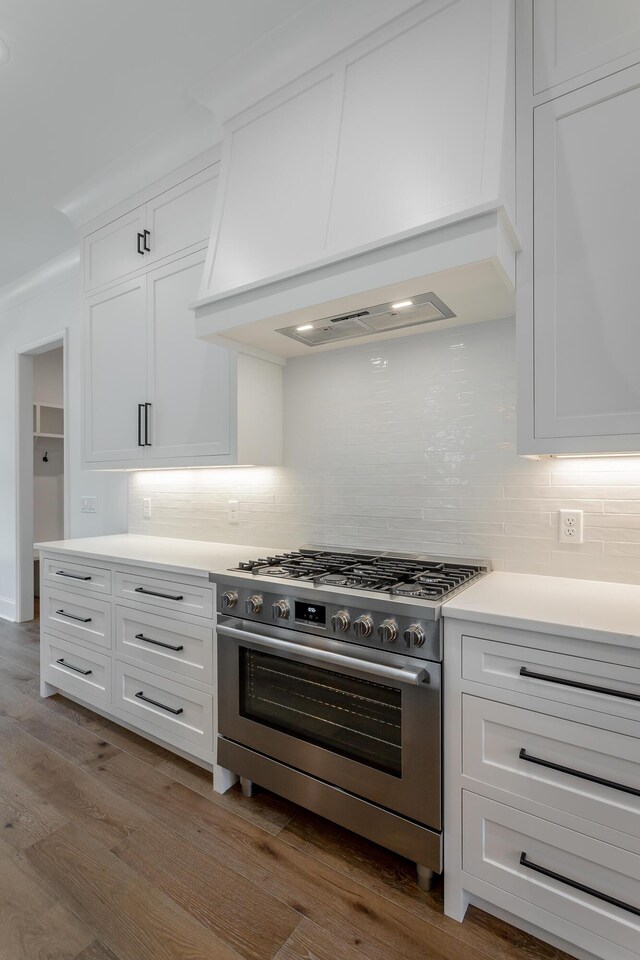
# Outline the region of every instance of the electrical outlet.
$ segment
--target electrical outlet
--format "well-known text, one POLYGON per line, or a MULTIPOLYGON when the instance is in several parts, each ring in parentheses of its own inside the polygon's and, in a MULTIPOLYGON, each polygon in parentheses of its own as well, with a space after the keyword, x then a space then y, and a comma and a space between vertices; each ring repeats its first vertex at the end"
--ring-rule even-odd
POLYGON ((240 523, 240 505, 238 500, 228 500, 229 512, 229 522, 234 523, 240 523))
POLYGON ((147 498, 143 498, 143 517, 146 519, 151 518, 151 498, 145 497, 147 498))
POLYGON ((576 510, 562 509, 558 511, 558 539, 560 542, 567 543, 579 544, 583 542, 583 510, 576 510))
POLYGON ((97 501, 97 497, 93 496, 80 497, 80 505, 81 513, 86 513, 95 514, 98 512, 97 501))

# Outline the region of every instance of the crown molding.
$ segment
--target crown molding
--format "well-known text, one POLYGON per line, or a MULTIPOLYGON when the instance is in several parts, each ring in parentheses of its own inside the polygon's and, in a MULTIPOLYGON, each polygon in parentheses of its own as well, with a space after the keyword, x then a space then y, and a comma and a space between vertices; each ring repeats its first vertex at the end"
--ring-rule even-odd
POLYGON ((224 126, 231 118, 317 67, 324 62, 413 7, 423 5, 424 0, 314 0, 310 4, 256 41, 221 69, 213 72, 189 90, 189 95, 212 113, 220 125, 224 126))
POLYGON ((80 270, 80 253, 78 247, 74 247, 0 289, 0 314, 5 313, 9 310, 29 300, 39 296, 79 276, 80 270))
POLYGON ((222 131, 209 111, 198 104, 193 104, 176 122, 142 141, 56 202, 53 206, 68 218, 78 228, 148 187, 200 155, 210 150, 220 143, 223 136, 222 131))

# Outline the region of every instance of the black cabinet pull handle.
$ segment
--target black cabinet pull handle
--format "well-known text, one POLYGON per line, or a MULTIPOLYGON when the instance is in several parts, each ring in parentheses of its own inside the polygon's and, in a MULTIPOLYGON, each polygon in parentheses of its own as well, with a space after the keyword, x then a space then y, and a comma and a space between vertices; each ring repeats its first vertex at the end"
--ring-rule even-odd
POLYGON ((135 694, 135 697, 160 708, 175 715, 179 715, 184 712, 183 708, 174 708, 161 703, 145 696, 144 697, 143 690, 135 694))
POLYGON ((143 255, 145 254, 145 250, 142 245, 145 239, 143 233, 138 232, 137 235, 137 250, 138 254, 143 255))
POLYGON ((182 651, 185 647, 181 645, 176 646, 153 639, 147 637, 141 633, 136 635, 135 634, 135 639, 159 646, 177 652, 182 651))
POLYGON ((640 908, 626 903, 579 882, 575 881, 549 869, 534 863, 527 859, 527 854, 522 852, 520 858, 520 864, 531 870, 553 879, 614 906, 640 917, 640 908))
POLYGON ((521 676, 558 684, 611 696, 634 701, 640 701, 640 694, 636 694, 617 690, 612 688, 605 687, 572 680, 561 677, 550 676, 532 671, 525 667, 521 667, 519 672, 521 676))
POLYGON ((148 229, 144 229, 143 234, 143 241, 144 239, 143 248, 144 252, 152 252, 149 243, 151 234, 148 229))
POLYGON ((533 756, 527 753, 525 748, 521 748, 519 752, 519 759, 551 769, 591 782, 627 793, 634 796, 640 797, 640 789, 628 786, 623 784, 581 771, 547 760, 533 756))
POLYGON ((58 570, 60 571, 56 571, 56 575, 72 579, 83 581, 89 581, 93 578, 87 575, 83 575, 71 573, 68 573, 62 570, 58 570))
POLYGON ((92 675, 92 669, 84 670, 71 664, 66 662, 62 657, 56 661, 65 667, 78 673, 84 676, 92 675))
POLYGON ((145 404, 139 402, 138 407, 138 446, 141 447, 146 446, 142 438, 142 412, 145 408, 145 404))
POLYGON ((183 595, 174 595, 155 591, 147 589, 143 587, 138 587, 134 589, 134 592, 156 597, 162 598, 175 601, 181 601, 184 599, 183 595))
POLYGON ((83 623, 90 623, 92 618, 84 618, 74 615, 67 613, 62 609, 56 611, 56 615, 61 615, 67 618, 83 623))
POLYGON ((144 405, 144 421, 145 439, 144 446, 153 446, 149 438, 149 411, 151 407, 151 403, 147 402, 144 405))

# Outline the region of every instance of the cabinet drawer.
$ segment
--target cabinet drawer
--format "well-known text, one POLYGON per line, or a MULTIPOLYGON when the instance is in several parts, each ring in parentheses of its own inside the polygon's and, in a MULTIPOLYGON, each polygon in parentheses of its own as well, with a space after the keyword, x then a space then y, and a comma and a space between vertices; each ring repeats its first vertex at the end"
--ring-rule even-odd
POLYGON ((151 725, 157 731, 161 730, 166 740, 176 739, 194 743, 207 750, 212 749, 213 713, 213 703, 211 695, 205 694, 178 683, 149 673, 142 669, 117 661, 115 665, 116 685, 115 703, 119 708, 136 717, 140 723, 151 725))
POLYGON ((66 640, 43 634, 42 666, 44 679, 58 688, 89 702, 103 704, 111 702, 111 659, 87 647, 78 645, 66 640))
POLYGON ((52 588, 45 591, 41 600, 41 621, 44 628, 67 635, 72 638, 107 648, 111 648, 111 607, 110 602, 88 596, 83 596, 52 588))
POLYGON ((138 601, 147 605, 212 619, 213 615, 213 589, 207 586, 194 586, 166 579, 158 579, 143 575, 138 575, 134 570, 133 574, 116 572, 116 595, 121 598, 138 601))
MULTIPOLYGON (((640 669, 636 668, 477 638, 464 636, 462 640, 462 674, 464 679, 545 699, 582 707, 601 713, 640 721, 640 669)), ((598 724, 598 718, 594 716, 593 723, 598 724)))
POLYGON ((640 856, 469 792, 463 792, 463 870, 530 904, 634 952, 640 940, 640 856))
POLYGON ((85 290, 92 290, 126 275, 144 266, 143 259, 145 254, 140 244, 139 235, 144 236, 146 225, 146 205, 141 205, 87 236, 84 241, 84 280, 85 290))
POLYGON ((212 683, 213 628, 173 620, 144 611, 118 606, 115 617, 115 645, 119 653, 157 667, 206 683, 212 683))
POLYGON ((463 773, 469 777, 529 799, 640 837, 640 739, 604 730, 594 730, 591 726, 471 696, 463 696, 463 773))
POLYGON ((65 586, 69 586, 82 591, 101 593, 107 595, 111 594, 111 570, 87 564, 80 560, 66 560, 44 557, 42 561, 42 575, 44 579, 65 586))

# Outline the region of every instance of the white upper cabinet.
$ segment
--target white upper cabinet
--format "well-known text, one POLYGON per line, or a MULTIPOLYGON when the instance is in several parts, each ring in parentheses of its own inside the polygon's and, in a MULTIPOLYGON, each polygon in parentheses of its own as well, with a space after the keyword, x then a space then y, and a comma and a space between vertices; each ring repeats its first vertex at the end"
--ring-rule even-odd
POLYGON ((534 215, 535 391, 535 438, 600 437, 604 450, 616 451, 615 437, 640 434, 640 381, 637 370, 640 353, 640 304, 637 277, 640 260, 640 192, 637 187, 640 161, 640 68, 633 67, 534 109, 534 215))
POLYGON ((599 70, 600 74, 611 73, 640 60, 640 3, 636 0, 535 0, 533 17, 534 75, 534 93, 539 93, 568 81, 573 86, 583 85, 593 79, 592 71, 599 70))
POLYGON ((190 247, 206 242, 209 237, 218 176, 218 164, 214 164, 163 193, 88 234, 84 240, 84 273, 85 291, 93 290, 138 271, 145 270, 150 263, 154 263, 185 251, 190 247))
POLYGON ((144 403, 148 400, 147 365, 147 329, 146 280, 144 276, 112 288, 86 301, 84 311, 84 461, 93 467, 110 462, 128 463, 140 459, 144 451, 140 445, 143 441, 144 403))
POLYGON ((147 276, 149 332, 149 396, 152 400, 149 427, 149 441, 154 459, 216 457, 230 454, 231 372, 231 356, 227 349, 196 339, 194 329, 194 316, 188 305, 196 298, 205 256, 203 251, 157 269, 147 276))

